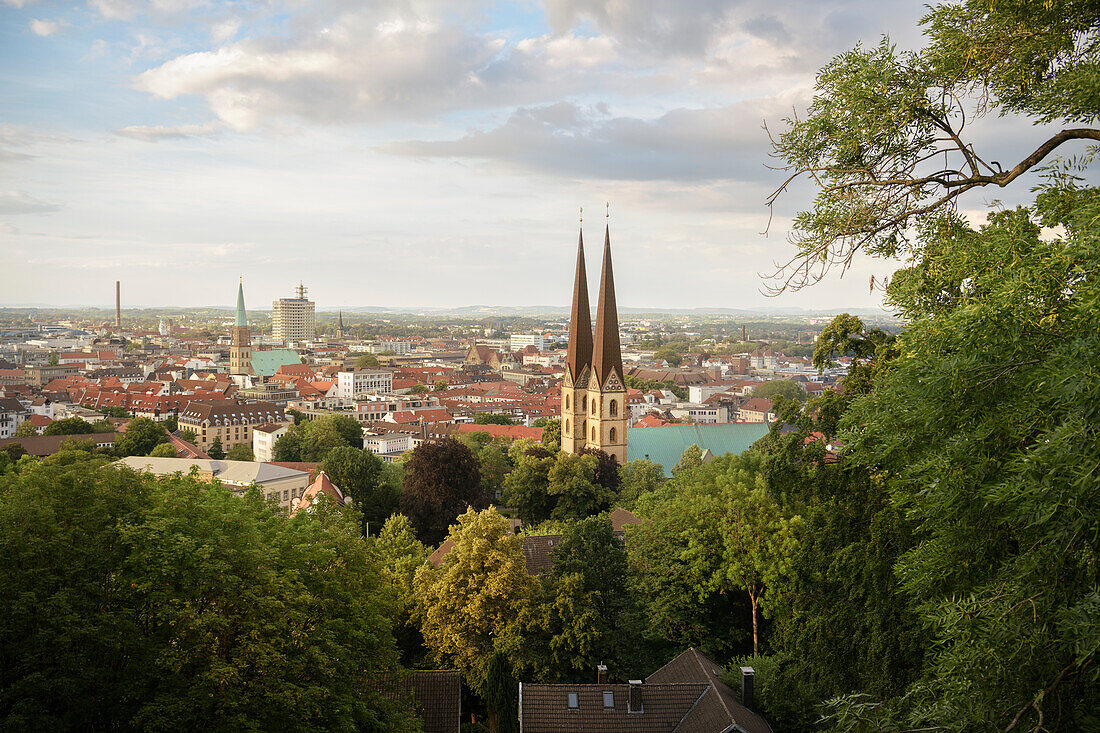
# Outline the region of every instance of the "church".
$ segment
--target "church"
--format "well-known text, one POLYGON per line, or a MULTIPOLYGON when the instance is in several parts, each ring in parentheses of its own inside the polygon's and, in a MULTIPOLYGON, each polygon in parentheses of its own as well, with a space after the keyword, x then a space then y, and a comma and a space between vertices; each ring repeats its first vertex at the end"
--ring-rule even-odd
POLYGON ((578 453, 587 448, 595 448, 615 457, 620 465, 626 462, 628 411, 626 405, 626 387, 622 363, 609 231, 605 226, 605 237, 594 331, 591 319, 582 230, 579 236, 565 373, 562 384, 561 411, 561 449, 569 453, 578 453))

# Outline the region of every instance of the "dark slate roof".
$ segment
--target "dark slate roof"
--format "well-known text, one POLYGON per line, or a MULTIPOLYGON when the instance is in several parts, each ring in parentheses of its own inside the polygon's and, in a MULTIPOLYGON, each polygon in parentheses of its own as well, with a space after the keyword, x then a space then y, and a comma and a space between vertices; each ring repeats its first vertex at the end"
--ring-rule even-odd
POLYGON ((423 722, 423 733, 459 733, 461 713, 461 673, 456 670, 420 670, 411 672, 389 673, 380 673, 372 677, 368 683, 385 694, 397 699, 411 692, 417 707, 417 715, 423 722))
POLYGON ((103 446, 114 445, 117 437, 116 433, 86 433, 84 434, 21 437, 0 439, 0 448, 13 444, 20 444, 29 455, 40 457, 48 456, 58 452, 62 443, 70 440, 82 442, 93 440, 97 446, 103 446))
POLYGON ((575 280, 569 330, 566 364, 572 377, 576 380, 584 368, 591 363, 593 343, 591 317, 583 247, 583 232, 579 237, 575 280))
POLYGON ((541 536, 530 536, 522 538, 522 548, 528 573, 532 575, 536 575, 551 571, 553 567, 553 553, 556 547, 561 543, 562 535, 543 535, 541 536))
POLYGON ((598 299, 594 341, 592 355, 592 365, 601 388, 612 373, 617 374, 621 382, 624 379, 620 346, 619 331, 609 235, 609 228, 605 232, 605 241, 599 294, 598 299))
POLYGON ((688 683, 705 682, 711 686, 712 692, 701 699, 697 710, 692 713, 699 726, 706 720, 725 720, 725 725, 720 728, 683 728, 684 731, 724 730, 729 724, 735 724, 747 733, 772 733, 771 728, 763 717, 745 707, 731 688, 720 679, 722 668, 696 649, 689 648, 647 678, 646 684, 688 683))
POLYGON ((522 733, 666 733, 683 730, 679 727, 681 722, 691 711, 708 687, 705 683, 645 684, 641 688, 642 712, 628 712, 629 684, 534 684, 520 683, 520 724, 522 733), (614 708, 605 708, 603 698, 605 690, 614 694, 614 708), (571 710, 568 705, 568 693, 577 693, 578 707, 571 710))

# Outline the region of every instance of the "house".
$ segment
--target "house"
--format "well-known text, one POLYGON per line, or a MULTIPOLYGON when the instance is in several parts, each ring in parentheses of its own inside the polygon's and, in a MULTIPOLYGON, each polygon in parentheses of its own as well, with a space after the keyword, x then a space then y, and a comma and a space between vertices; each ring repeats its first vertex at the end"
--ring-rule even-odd
POLYGON ((28 412, 20 401, 12 396, 5 398, 0 398, 0 439, 10 438, 14 436, 16 430, 19 426, 28 416, 28 412))
POLYGON ((59 452, 62 444, 68 441, 76 441, 80 442, 93 441, 95 448, 113 448, 117 435, 113 433, 91 433, 64 435, 36 436, 0 439, 0 449, 4 449, 7 445, 16 444, 20 445, 27 454, 38 457, 44 457, 59 452))
POLYGON ((732 731, 747 733, 772 733, 772 729, 762 715, 754 711, 753 687, 755 674, 752 668, 741 667, 743 698, 739 697, 722 679, 724 672, 721 667, 694 648, 689 648, 643 681, 631 679, 627 684, 609 682, 605 665, 598 666, 596 684, 519 684, 519 715, 520 733, 724 733, 732 731))
POLYGON ((252 428, 252 448, 255 461, 268 462, 274 460, 274 446, 278 439, 288 432, 290 426, 286 423, 269 423, 252 428))
POLYGON ((754 397, 748 400, 739 410, 739 417, 742 422, 751 423, 765 423, 773 421, 775 417, 773 411, 773 401, 765 398, 754 397))
POLYGON ((351 499, 344 494, 328 477, 322 469, 317 475, 313 482, 299 497, 293 504, 290 511, 291 517, 303 510, 310 510, 312 506, 316 504, 322 494, 326 495, 338 506, 344 506, 350 503, 351 499))
POLYGON ((421 720, 424 733, 459 733, 461 726, 461 673, 456 670, 416 670, 418 671, 378 673, 368 678, 368 684, 393 699, 407 699, 410 694, 415 704, 417 717, 421 720))
POLYGON ((272 423, 289 424, 281 407, 269 402, 259 402, 247 403, 236 400, 215 400, 210 402, 190 401, 180 413, 178 423, 180 429, 191 429, 196 435, 196 444, 202 452, 208 451, 215 440, 220 439, 222 449, 228 451, 231 447, 241 443, 252 445, 254 428, 272 423))
POLYGON ((241 461, 138 456, 133 456, 117 461, 114 465, 122 465, 137 471, 163 476, 179 473, 186 475, 194 469, 200 479, 216 479, 236 493, 242 493, 255 484, 268 499, 274 499, 283 508, 289 511, 309 488, 309 473, 268 463, 241 461))

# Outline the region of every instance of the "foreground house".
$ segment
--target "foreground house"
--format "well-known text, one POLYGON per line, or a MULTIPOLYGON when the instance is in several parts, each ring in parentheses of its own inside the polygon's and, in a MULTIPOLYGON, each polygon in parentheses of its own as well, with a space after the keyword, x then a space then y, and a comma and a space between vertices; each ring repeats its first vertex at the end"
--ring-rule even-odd
POLYGON ((369 679, 367 683, 396 700, 411 694, 416 708, 416 714, 422 723, 424 733, 459 733, 461 726, 461 673, 456 670, 419 670, 407 672, 380 673, 369 679))
POLYGON ((749 668, 741 668, 745 698, 743 702, 721 678, 724 672, 718 665, 694 648, 690 648, 644 680, 633 680, 624 685, 607 683, 607 669, 602 664, 598 669, 597 684, 541 684, 519 683, 519 720, 521 733, 723 733, 738 731, 745 733, 771 733, 771 728, 762 716, 752 710, 753 670, 749 668))

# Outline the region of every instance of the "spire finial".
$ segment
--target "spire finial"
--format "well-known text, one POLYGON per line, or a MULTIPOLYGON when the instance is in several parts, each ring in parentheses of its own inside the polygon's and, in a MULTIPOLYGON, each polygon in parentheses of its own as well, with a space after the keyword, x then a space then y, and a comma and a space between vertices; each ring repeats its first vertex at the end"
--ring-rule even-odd
POLYGON ((605 202, 605 209, 606 213, 605 214, 605 218, 609 219, 609 202, 605 202))
POLYGON ((581 208, 580 206, 579 222, 583 224, 583 205, 581 208))

